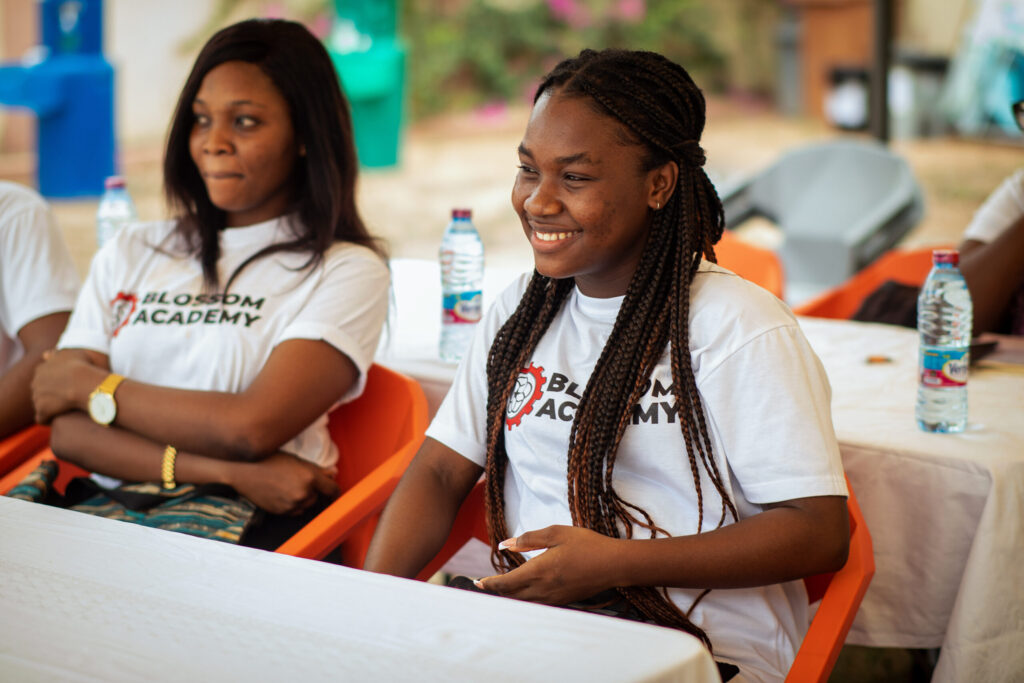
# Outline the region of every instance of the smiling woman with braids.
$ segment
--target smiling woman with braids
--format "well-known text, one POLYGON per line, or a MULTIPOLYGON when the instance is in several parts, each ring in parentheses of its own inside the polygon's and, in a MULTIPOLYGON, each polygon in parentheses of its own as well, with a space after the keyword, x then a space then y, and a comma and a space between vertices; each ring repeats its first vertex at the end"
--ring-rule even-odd
POLYGON ((558 65, 541 84, 519 152, 521 165, 511 197, 535 256, 536 271, 509 288, 486 316, 420 451, 389 504, 366 561, 368 569, 413 577, 444 542, 459 506, 482 472, 486 472, 486 503, 493 561, 500 574, 476 582, 480 588, 515 598, 558 605, 586 602, 623 616, 688 631, 703 639, 738 680, 782 680, 807 628, 807 598, 799 578, 841 567, 848 547, 845 485, 830 417, 828 380, 789 310, 770 294, 714 264, 714 245, 723 231, 722 205, 705 173, 699 140, 704 124, 704 96, 681 67, 652 52, 588 51, 558 65))

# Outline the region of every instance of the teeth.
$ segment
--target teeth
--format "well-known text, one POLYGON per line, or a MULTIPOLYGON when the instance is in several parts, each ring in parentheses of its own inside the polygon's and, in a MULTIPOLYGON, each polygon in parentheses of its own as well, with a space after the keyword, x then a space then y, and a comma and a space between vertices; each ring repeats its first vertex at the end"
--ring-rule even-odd
POLYGON ((557 233, 543 232, 535 232, 535 235, 542 241, 554 242, 566 239, 576 232, 561 232, 557 233))

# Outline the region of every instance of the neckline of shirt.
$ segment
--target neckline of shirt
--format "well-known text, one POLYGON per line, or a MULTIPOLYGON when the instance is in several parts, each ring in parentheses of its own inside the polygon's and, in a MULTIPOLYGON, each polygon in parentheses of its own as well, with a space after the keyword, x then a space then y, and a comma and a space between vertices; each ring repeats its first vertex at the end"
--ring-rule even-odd
POLYGON ((257 243, 268 245, 275 242, 278 235, 286 229, 285 223, 290 216, 284 215, 252 225, 226 228, 220 232, 221 246, 242 246, 257 243))

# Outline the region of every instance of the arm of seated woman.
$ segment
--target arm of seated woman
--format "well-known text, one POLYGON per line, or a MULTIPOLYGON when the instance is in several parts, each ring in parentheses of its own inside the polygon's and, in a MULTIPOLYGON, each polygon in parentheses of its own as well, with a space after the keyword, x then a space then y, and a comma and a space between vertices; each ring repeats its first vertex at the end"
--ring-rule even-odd
POLYGON ((738 588, 772 584, 837 570, 845 564, 849 547, 849 519, 844 496, 823 496, 785 501, 767 506, 763 512, 722 528, 696 535, 640 540, 615 539, 578 527, 554 526, 522 534, 506 543, 510 551, 547 550, 509 573, 482 579, 481 587, 518 599, 559 605, 584 599, 610 588, 626 586, 656 586, 690 588, 738 588))
MULTIPOLYGON (((249 387, 238 393, 176 389, 137 382, 128 378, 118 386, 115 396, 118 408, 115 425, 158 443, 171 443, 183 450, 197 452, 213 457, 253 461, 272 454, 330 408, 358 380, 358 369, 348 357, 324 341, 296 339, 282 342, 272 352, 266 364, 249 387)), ((37 421, 46 424, 56 416, 69 411, 87 411, 89 396, 108 374, 106 355, 76 349, 59 352, 39 367, 32 385, 37 421)))
MULTIPOLYGON (((315 501, 318 493, 333 497, 339 493, 332 472, 287 453, 277 452, 259 462, 236 462, 206 457, 194 453, 179 451, 175 459, 174 476, 176 482, 197 484, 212 483, 227 484, 261 508, 276 514, 299 513, 315 501)), ((51 446, 55 454, 90 471, 130 481, 161 481, 164 445, 116 427, 104 427, 94 423, 85 413, 69 412, 55 418, 52 425, 51 446)))
POLYGON ((24 353, 20 359, 0 375, 0 439, 30 425, 33 420, 33 415, 30 386, 35 368, 42 360, 44 353, 55 346, 67 322, 69 314, 65 312, 58 312, 38 318, 26 324, 18 331, 17 336, 24 349, 24 353))

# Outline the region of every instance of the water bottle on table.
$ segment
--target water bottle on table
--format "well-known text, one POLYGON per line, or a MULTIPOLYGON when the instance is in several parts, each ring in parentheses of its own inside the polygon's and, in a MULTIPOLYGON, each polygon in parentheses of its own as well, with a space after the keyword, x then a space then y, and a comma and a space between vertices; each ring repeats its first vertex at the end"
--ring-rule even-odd
POLYGON ((444 361, 459 361, 467 347, 482 313, 482 290, 484 258, 482 241, 471 219, 471 209, 453 209, 450 221, 444 233, 439 251, 442 297, 440 356, 444 361))
POLYGON ((137 216, 134 204, 126 188, 124 179, 120 176, 111 176, 105 180, 105 191, 98 205, 96 230, 97 238, 97 245, 101 247, 126 225, 136 220, 137 216))
POLYGON ((934 250, 933 255, 933 266, 922 288, 918 299, 919 363, 919 383, 915 415, 919 428, 929 432, 962 432, 967 424, 967 386, 973 307, 967 285, 958 267, 959 255, 956 250, 934 250))

